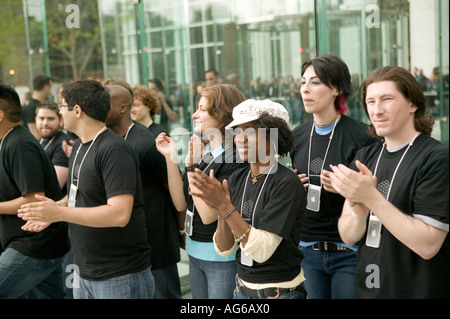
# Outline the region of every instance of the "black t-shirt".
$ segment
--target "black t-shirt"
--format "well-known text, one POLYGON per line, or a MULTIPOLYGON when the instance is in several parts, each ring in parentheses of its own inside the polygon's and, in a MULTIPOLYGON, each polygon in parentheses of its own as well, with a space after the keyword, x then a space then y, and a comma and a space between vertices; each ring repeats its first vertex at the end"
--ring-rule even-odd
MULTIPOLYGON (((226 150, 214 159, 211 153, 207 153, 199 164, 199 168, 206 174, 209 175, 210 170, 214 169, 214 176, 221 182, 229 177, 234 172, 238 169, 244 167, 248 167, 249 163, 243 163, 237 155, 234 146, 232 150, 226 150)), ((194 213, 193 223, 192 221, 193 229, 193 233, 190 237, 191 239, 202 242, 213 242, 212 238, 217 228, 217 221, 214 222, 207 225, 203 224, 200 216, 197 210, 194 206, 193 198, 189 194, 189 185, 187 173, 183 174, 184 190, 187 205, 187 209, 194 213)))
POLYGON ((87 154, 80 170, 79 166, 92 141, 84 144, 78 139, 74 146, 69 162, 69 175, 67 184, 68 190, 72 181, 72 175, 79 176, 74 183, 78 188, 76 199, 76 207, 95 207, 107 204, 108 198, 123 194, 134 194, 134 199, 133 209, 129 223, 124 227, 97 228, 74 224, 70 224, 70 233, 73 246, 74 264, 78 265, 81 277, 90 280, 101 280, 119 276, 143 270, 150 265, 150 247, 148 243, 145 222, 145 214, 142 196, 142 188, 137 159, 131 147, 122 137, 108 129, 99 135, 87 154), (75 166, 74 175, 71 171, 75 166))
POLYGON ((180 249, 178 232, 178 228, 176 222, 176 216, 177 212, 172 203, 170 194, 167 185, 167 169, 164 156, 156 149, 155 136, 144 126, 135 122, 130 130, 126 140, 131 146, 135 152, 139 162, 142 185, 144 205, 146 216, 147 234, 149 242, 152 248, 152 269, 154 270, 175 264, 180 260, 180 249))
MULTIPOLYGON (((156 138, 161 132, 167 133, 167 130, 162 127, 162 126, 157 124, 153 122, 148 128, 150 131, 155 137, 156 138)), ((170 135, 168 134, 167 134, 168 136, 170 135)))
POLYGON ((28 128, 27 124, 30 123, 35 123, 36 111, 37 106, 40 102, 40 101, 33 98, 28 105, 25 105, 22 109, 22 125, 27 128, 28 128))
MULTIPOLYGON (((449 149, 425 134, 420 134, 409 149, 400 165, 393 181, 393 174, 407 147, 390 154, 385 148, 380 159, 376 174, 378 190, 386 197, 389 187, 391 187, 388 200, 403 213, 411 215, 431 225, 448 231, 449 219, 449 149)), ((447 236, 439 252, 431 259, 425 260, 411 250, 394 237, 386 228, 382 226, 380 248, 367 247, 365 243, 366 235, 361 240, 357 256, 357 267, 356 294, 360 298, 449 298, 449 244, 447 236), (371 283, 379 278, 379 288, 372 288, 371 283)), ((355 158, 364 164, 374 173, 377 160, 383 145, 378 143, 359 151, 355 158)), ((359 171, 353 163, 352 168, 359 171)))
POLYGON ((68 167, 69 160, 67 156, 64 152, 62 148, 62 141, 64 140, 69 143, 71 137, 67 134, 61 131, 53 137, 55 138, 46 139, 42 138, 39 142, 49 156, 53 164, 53 165, 57 166, 68 167))
POLYGON ((306 194, 304 188, 297 175, 279 163, 271 169, 272 174, 264 175, 258 179, 257 183, 253 184, 249 174, 250 168, 240 169, 230 176, 228 183, 232 202, 246 222, 258 229, 267 231, 282 237, 282 241, 273 254, 267 261, 260 263, 253 261, 253 266, 249 267, 240 263, 241 252, 239 248, 236 257, 239 277, 248 282, 255 283, 264 283, 281 282, 293 280, 300 272, 300 265, 303 255, 298 248, 302 216, 306 206, 306 194))
MULTIPOLYGON (((64 152, 62 148, 62 141, 65 140, 68 144, 71 139, 71 137, 60 130, 53 138, 47 139, 42 138, 40 141, 40 144, 44 149, 50 158, 54 166, 68 167, 69 158, 67 156, 64 152)), ((63 196, 67 194, 67 188, 65 184, 62 190, 63 196)))
MULTIPOLYGON (((342 242, 337 227, 337 223, 342 211, 343 204, 345 200, 341 195, 334 193, 325 191, 322 186, 320 201, 320 210, 317 212, 306 209, 302 223, 301 240, 309 242, 314 241, 327 241, 342 242)), ((352 161, 357 151, 361 148, 377 141, 368 135, 368 128, 366 124, 359 122, 342 114, 341 118, 337 124, 323 168, 325 170, 331 171, 330 164, 335 165, 342 164, 348 166, 352 161)), ((313 122, 309 121, 293 130, 295 138, 295 149, 291 153, 293 168, 298 170, 298 174, 307 174, 309 177, 309 183, 319 186, 321 170, 323 161, 330 138, 331 133, 324 135, 319 135, 314 131, 312 139, 310 172, 308 172, 308 158, 310 141, 310 135, 313 122)))
MULTIPOLYGON (((36 139, 24 127, 15 127, 4 139, 0 153, 0 202, 13 200, 29 193, 44 192, 45 196, 53 200, 60 200, 62 196, 54 168, 48 157, 36 139)), ((66 223, 54 223, 41 232, 27 232, 20 229, 26 222, 16 216, 15 212, 11 215, 0 215, 0 242, 3 250, 10 247, 29 257, 43 259, 62 257, 70 248, 66 223)))

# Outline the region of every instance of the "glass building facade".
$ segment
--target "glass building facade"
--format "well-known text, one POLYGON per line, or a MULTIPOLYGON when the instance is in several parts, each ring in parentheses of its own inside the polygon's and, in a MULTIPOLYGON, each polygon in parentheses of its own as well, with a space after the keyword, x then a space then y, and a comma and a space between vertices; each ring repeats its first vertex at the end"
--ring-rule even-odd
MULTIPOLYGON (((55 97, 59 85, 83 78, 104 79, 112 77, 122 77, 132 85, 147 85, 149 79, 160 78, 165 85, 165 93, 178 115, 178 121, 171 124, 171 129, 181 127, 191 130, 191 116, 195 109, 196 88, 204 84, 204 70, 213 69, 219 71, 222 82, 234 84, 249 98, 269 98, 283 103, 291 114, 292 128, 309 117, 303 111, 299 90, 302 62, 319 55, 332 54, 340 56, 349 66, 355 90, 368 73, 375 68, 387 65, 401 66, 420 76, 420 70, 433 84, 424 88, 429 104, 429 110, 436 118, 435 137, 448 145, 448 137, 449 1, 443 0, 179 0, 0 0, 0 81, 14 85, 20 93, 30 89, 32 78, 38 74, 49 74, 54 82, 55 97)), ((360 120, 368 121, 356 97, 349 101, 349 115, 360 120)))

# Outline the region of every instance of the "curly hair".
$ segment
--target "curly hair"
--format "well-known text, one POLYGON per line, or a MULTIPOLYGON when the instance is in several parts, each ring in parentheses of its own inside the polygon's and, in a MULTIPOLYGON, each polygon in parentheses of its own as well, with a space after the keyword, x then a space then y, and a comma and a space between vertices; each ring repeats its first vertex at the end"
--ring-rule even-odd
POLYGON ((133 91, 134 99, 138 99, 139 100, 146 106, 150 109, 150 116, 154 116, 158 111, 161 105, 158 97, 156 92, 155 92, 148 88, 144 86, 135 86, 134 88, 133 86, 133 91))
POLYGON ((291 130, 288 125, 284 120, 279 117, 271 116, 267 112, 263 112, 257 120, 252 121, 253 125, 258 128, 266 128, 266 136, 269 140, 271 138, 270 129, 277 129, 278 150, 277 151, 278 155, 283 156, 281 157, 288 155, 290 151, 294 150, 294 140, 295 138, 291 130))

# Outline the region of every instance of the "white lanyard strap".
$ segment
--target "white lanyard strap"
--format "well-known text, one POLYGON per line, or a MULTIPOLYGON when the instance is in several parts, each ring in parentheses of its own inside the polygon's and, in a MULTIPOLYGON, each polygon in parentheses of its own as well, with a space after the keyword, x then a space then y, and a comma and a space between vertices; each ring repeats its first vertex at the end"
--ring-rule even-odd
MULTIPOLYGON (((410 142, 409 142, 407 147, 397 165, 395 169, 390 184, 389 182, 389 187, 388 192, 386 198, 388 200, 392 186, 398 170, 406 154, 419 134, 421 133, 419 131, 410 142)), ((378 157, 373 175, 376 177, 377 171, 381 156, 385 148, 386 143, 383 143, 383 146, 378 157)))
MULTIPOLYGON (((276 163, 275 161, 275 163, 271 165, 266 176, 262 186, 260 190, 253 208, 252 219, 252 226, 254 226, 254 217, 256 210, 256 208, 263 190, 265 186, 267 180, 273 167, 276 163)), ((242 215, 242 212, 245 196, 247 188, 248 181, 251 173, 251 167, 248 173, 244 187, 244 190, 241 202, 241 207, 240 211, 242 215)))
MULTIPOLYGON (((223 151, 222 152, 212 159, 208 164, 204 170, 201 171, 203 172, 207 171, 207 170, 212 163, 220 156, 222 155, 223 151)), ((192 209, 192 213, 194 213, 195 209, 195 205, 193 201, 192 209)), ((199 163, 202 162, 204 157, 207 153, 202 157, 202 158, 199 163)), ((211 153, 210 151, 209 153, 211 153)))
POLYGON ((124 138, 124 140, 126 140, 131 129, 134 125, 134 121, 129 127, 126 134, 124 138))
MULTIPOLYGON (((46 150, 56 137, 56 134, 55 137, 54 135, 46 145, 44 148, 44 150, 46 150)), ((40 144, 42 145, 43 139, 42 137, 40 140, 40 144)))
MULTIPOLYGON (((325 154, 322 164, 321 171, 322 173, 327 156, 331 143, 334 133, 339 117, 340 116, 337 116, 330 136, 327 148, 325 154)), ((315 124, 313 122, 311 130, 309 143, 308 160, 308 170, 307 174, 309 178, 310 175, 310 169, 311 155, 312 143, 312 139, 314 131, 315 124)), ((320 178, 319 179, 320 183, 320 187, 322 187, 322 182, 320 178)), ((311 183, 311 179, 309 179, 310 184, 311 183)))
MULTIPOLYGON (((78 169, 77 178, 77 186, 79 185, 79 181, 81 170, 81 168, 86 157, 92 146, 99 135, 105 130, 106 130, 106 126, 104 126, 97 134, 92 141, 83 157, 79 167, 78 169)), ((71 184, 73 184, 74 180, 74 168, 76 164, 76 160, 79 152, 82 145, 82 143, 81 143, 76 153, 73 163, 71 175, 71 184)))
MULTIPOLYGON (((390 180, 388 191, 386 196, 386 200, 389 200, 389 198, 393 183, 396 176, 398 170, 406 154, 419 134, 421 133, 419 131, 414 137, 408 144, 408 145, 397 165, 394 171, 391 181, 390 180)), ((377 171, 381 156, 385 148, 386 143, 383 143, 383 146, 378 157, 373 175, 376 177, 377 171)), ((371 210, 370 212, 370 216, 373 216, 373 212, 371 210)))

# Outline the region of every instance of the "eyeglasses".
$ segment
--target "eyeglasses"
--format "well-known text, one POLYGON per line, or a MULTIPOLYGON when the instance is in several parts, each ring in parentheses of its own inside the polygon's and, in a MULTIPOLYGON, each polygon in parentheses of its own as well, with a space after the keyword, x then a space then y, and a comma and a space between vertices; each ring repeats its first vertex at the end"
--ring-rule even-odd
POLYGON ((58 104, 58 109, 61 111, 62 108, 67 107, 68 109, 68 111, 72 111, 74 107, 72 107, 66 104, 58 104))

